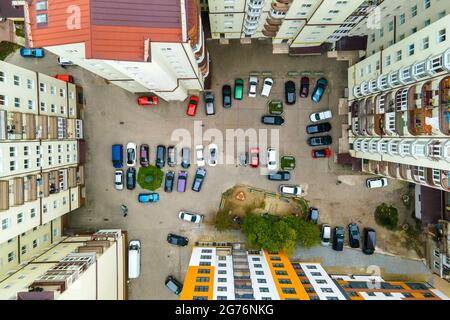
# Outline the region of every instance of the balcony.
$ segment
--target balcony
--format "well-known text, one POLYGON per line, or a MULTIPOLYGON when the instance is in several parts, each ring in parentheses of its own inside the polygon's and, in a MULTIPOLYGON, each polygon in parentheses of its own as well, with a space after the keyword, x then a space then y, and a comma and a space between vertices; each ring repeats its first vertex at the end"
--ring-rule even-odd
POLYGON ((388 165, 388 175, 393 178, 397 178, 398 177, 399 167, 400 165, 397 163, 393 162, 389 162, 388 165))
POLYGON ((31 202, 37 200, 37 176, 35 175, 30 175, 26 177, 25 178, 24 183, 25 197, 25 201, 27 202, 31 202))
POLYGON ((358 120, 359 106, 359 102, 355 101, 354 101, 351 106, 351 122, 352 120, 351 128, 353 135, 358 136, 359 134, 359 125, 358 120))
POLYGON ((36 138, 39 139, 48 139, 48 116, 44 115, 39 115, 38 118, 36 132, 36 138))
POLYGON ((9 209, 9 181, 5 180, 1 180, 0 183, 0 211, 7 210, 9 209))
POLYGON ((263 28, 262 33, 263 35, 267 37, 275 37, 277 32, 273 31, 268 31, 264 29, 263 28))
POLYGON ((278 19, 272 19, 269 17, 267 17, 266 22, 267 24, 276 26, 280 26, 282 24, 282 20, 278 19))
POLYGON ((450 191, 450 182, 449 178, 450 174, 450 171, 441 170, 441 187, 446 191, 450 191))
POLYGON ((264 6, 264 1, 262 0, 250 0, 249 5, 248 3, 249 8, 256 9, 262 9, 264 6))
POLYGON ((366 127, 366 131, 369 136, 375 135, 374 134, 375 114, 375 106, 373 98, 369 98, 366 102, 366 123, 367 123, 366 127))
POLYGON ((450 135, 450 77, 446 77, 440 81, 440 89, 439 87, 440 92, 439 97, 440 95, 440 130, 444 135, 450 135))
POLYGON ((275 1, 276 2, 272 2, 271 5, 272 10, 280 12, 288 13, 287 12, 289 9, 289 2, 287 3, 282 3, 275 1))
POLYGON ((262 12, 262 10, 258 9, 254 9, 250 10, 247 10, 247 16, 254 17, 260 17, 262 12))
POLYGON ((415 136, 424 135, 431 135, 433 131, 432 126, 427 123, 427 119, 431 119, 433 116, 433 92, 431 89, 431 81, 428 81, 421 86, 419 85, 415 87, 415 96, 414 94, 415 101, 408 104, 408 130, 411 134, 415 136))
POLYGON ((399 173, 399 175, 402 179, 407 181, 411 181, 411 170, 409 165, 404 164, 400 164, 399 173))
POLYGON ((278 32, 279 28, 279 26, 274 26, 266 24, 265 23, 264 28, 265 30, 269 32, 278 32))
POLYGON ((279 11, 271 9, 269 12, 269 16, 273 19, 284 19, 284 18, 286 15, 287 10, 285 11, 279 11))
POLYGON ((393 92, 390 92, 386 94, 385 99, 385 111, 386 109, 384 120, 384 129, 386 134, 391 136, 397 134, 396 129, 396 120, 395 103, 393 97, 393 92))
POLYGON ((24 138, 23 135, 23 115, 22 113, 14 112, 7 112, 7 123, 6 127, 7 131, 7 139, 12 140, 20 140, 24 138))
POLYGON ((58 170, 55 170, 48 172, 48 180, 49 194, 54 194, 59 192, 60 185, 59 176, 59 172, 58 170))
POLYGON ((367 126, 366 106, 368 99, 365 100, 360 102, 359 107, 359 113, 358 117, 359 121, 359 134, 362 135, 366 136, 367 134, 366 128, 367 126))
POLYGON ((13 193, 13 206, 19 206, 24 204, 24 178, 20 177, 18 177, 13 179, 12 191, 13 193))

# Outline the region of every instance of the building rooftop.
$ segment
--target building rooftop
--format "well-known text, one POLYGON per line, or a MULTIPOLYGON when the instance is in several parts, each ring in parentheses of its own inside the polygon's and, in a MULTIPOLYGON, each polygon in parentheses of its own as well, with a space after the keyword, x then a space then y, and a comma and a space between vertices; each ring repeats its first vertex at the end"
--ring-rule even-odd
POLYGON ((13 6, 11 1, 9 0, 5 0, 0 2, 0 17, 7 18, 23 18, 24 14, 23 7, 17 7, 13 6))

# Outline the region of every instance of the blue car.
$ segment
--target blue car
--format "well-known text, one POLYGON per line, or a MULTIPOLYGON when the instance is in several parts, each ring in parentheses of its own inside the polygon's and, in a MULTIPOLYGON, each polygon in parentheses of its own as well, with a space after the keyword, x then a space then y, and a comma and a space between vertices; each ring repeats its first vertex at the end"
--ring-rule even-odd
POLYGON ((138 201, 141 203, 151 203, 151 202, 155 203, 159 201, 159 194, 157 193, 140 193, 138 196, 138 201))
POLYGON ((44 50, 41 48, 21 48, 20 51, 21 56, 24 57, 28 57, 43 58, 44 56, 44 50))
POLYGON ((311 97, 312 101, 316 103, 320 102, 321 99, 324 93, 328 83, 326 79, 325 78, 321 78, 319 79, 318 79, 315 87, 312 93, 311 97))

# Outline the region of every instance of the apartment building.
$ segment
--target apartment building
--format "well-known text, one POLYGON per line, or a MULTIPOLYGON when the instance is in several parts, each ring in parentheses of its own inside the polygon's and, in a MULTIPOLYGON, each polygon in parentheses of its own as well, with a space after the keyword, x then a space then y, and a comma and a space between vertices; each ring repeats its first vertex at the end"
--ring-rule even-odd
POLYGON ((365 275, 358 276, 348 275, 331 275, 318 263, 290 260, 284 253, 273 253, 262 250, 249 250, 241 243, 231 243, 202 242, 196 244, 192 251, 191 257, 184 281, 183 289, 180 296, 180 300, 337 300, 389 298, 396 299, 430 299, 435 300, 448 299, 445 295, 427 283, 419 282, 392 282, 386 281, 380 277, 373 278, 365 275))
POLYGON ((335 42, 344 36, 367 15, 373 7, 371 3, 378 3, 378 1, 355 0, 350 1, 326 0, 209 0, 209 15, 213 39, 232 39, 271 38, 274 45, 283 45, 287 48, 293 48, 314 47, 319 48, 324 42, 335 42))
MULTIPOLYGON (((447 14, 419 29, 374 54, 368 56, 348 69, 349 105, 349 145, 351 156, 362 160, 362 171, 399 179, 450 192, 449 176, 450 160, 450 44, 449 35, 450 15, 447 14)), ((422 11, 420 19, 427 19, 427 9, 422 11)), ((438 3, 431 0, 431 6, 438 3)))
POLYGON ((6 251, 0 259, 0 275, 21 263, 30 254, 37 250, 40 244, 49 242, 53 236, 60 233, 61 216, 80 207, 84 201, 83 132, 83 121, 80 119, 83 105, 81 87, 1 61, 0 62, 0 244, 5 247, 16 245, 20 252, 6 251), (26 245, 28 232, 36 236, 29 245, 26 245))
POLYGON ((427 228, 427 233, 426 254, 427 264, 431 271, 443 279, 450 282, 450 240, 449 235, 450 221, 446 220, 439 220, 437 223, 428 225, 427 228))
MULTIPOLYGON (((0 278, 0 300, 122 300, 127 299, 127 289, 126 282, 127 278, 125 265, 127 244, 126 234, 116 229, 104 229, 92 234, 54 237, 36 251, 33 255, 29 255, 27 260, 0 278)), ((0 247, 0 253, 6 250, 3 243, 0 247)), ((20 238, 21 244, 26 238, 20 238)))
POLYGON ((168 0, 164 1, 148 0, 134 1, 133 6, 123 0, 100 1, 96 0, 35 0, 25 2, 24 6, 27 41, 29 47, 42 47, 104 78, 109 82, 133 93, 151 92, 166 100, 183 100, 188 96, 188 92, 203 90, 205 81, 209 74, 209 54, 205 47, 204 36, 197 0, 168 0))

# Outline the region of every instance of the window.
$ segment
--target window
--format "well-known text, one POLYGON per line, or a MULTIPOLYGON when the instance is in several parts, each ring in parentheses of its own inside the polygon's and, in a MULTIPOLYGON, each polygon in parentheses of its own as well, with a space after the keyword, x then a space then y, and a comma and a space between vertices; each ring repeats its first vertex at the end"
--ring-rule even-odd
POLYGON ((436 269, 440 269, 440 263, 436 261, 434 261, 434 266, 436 269))
POLYGON ((315 283, 320 284, 327 284, 327 281, 322 279, 319 279, 315 281, 317 282, 315 283))
POLYGON ((200 259, 210 259, 213 257, 210 255, 202 255, 201 254, 200 259))
POLYGON ((43 11, 47 10, 47 2, 46 0, 44 1, 38 1, 35 5, 36 11, 43 11))
POLYGON ((198 273, 201 274, 210 274, 210 269, 198 269, 198 273))
POLYGON ((401 61, 402 59, 402 50, 400 50, 396 52, 396 59, 397 61, 401 61))
POLYGON ((210 266, 211 264, 211 262, 200 261, 199 265, 202 266, 210 266))
POLYGON ((217 290, 221 292, 226 292, 227 291, 227 287, 220 286, 216 288, 218 289, 217 290))
POLYGON ((321 272, 311 272, 311 275, 314 276, 322 276, 321 272))
POLYGON ((34 81, 30 79, 27 79, 27 88, 29 89, 33 89, 34 87, 34 81))
POLYGON ((196 280, 196 282, 209 282, 210 278, 208 277, 197 277, 196 280))
POLYGON ((433 252, 433 254, 436 258, 440 258, 440 254, 439 250, 435 249, 433 252))
POLYGON ((290 279, 283 278, 279 278, 278 281, 280 284, 290 284, 292 283, 290 279))
POLYGON ((270 256, 270 260, 273 261, 281 261, 281 258, 278 256, 270 256))
POLYGON ((24 169, 29 169, 29 159, 24 159, 24 169))
POLYGON ((36 209, 34 208, 31 209, 30 218, 32 219, 36 217, 36 209))
POLYGON ((287 275, 287 271, 283 270, 275 270, 276 275, 287 275))
POLYGON ((438 43, 441 43, 445 41, 446 39, 446 29, 441 29, 443 30, 439 30, 438 35, 438 43))
POLYGON ((6 78, 6 76, 4 72, 2 71, 0 71, 0 82, 5 82, 6 78))
POLYGON ((19 86, 20 86, 20 77, 16 75, 13 76, 14 81, 14 85, 19 86))
POLYGON ((39 89, 41 93, 42 92, 45 93, 46 91, 46 85, 44 83, 40 83, 39 85, 39 89))
POLYGON ((50 86, 50 94, 52 95, 56 95, 56 87, 52 86, 50 86))
POLYGON ((40 240, 36 239, 34 240, 33 241, 33 245, 32 243, 33 248, 37 248, 39 245, 39 241, 40 240))
POLYGON ((406 20, 405 15, 404 13, 400 15, 399 18, 399 24, 402 25, 404 24, 406 20))
POLYGON ((381 28, 380 31, 380 37, 381 39, 384 35, 384 28, 381 28))
POLYGON ((226 263, 218 263, 218 267, 226 267, 226 263))
POLYGON ((296 294, 296 290, 293 288, 282 288, 282 292, 285 294, 296 294))
POLYGON ((28 100, 28 109, 30 110, 34 110, 34 107, 35 105, 33 100, 28 100))
POLYGON ((21 255, 25 255, 27 251, 27 246, 25 245, 24 244, 21 248, 21 255))
POLYGON ((15 258, 15 253, 13 252, 9 252, 8 255, 8 262, 12 262, 15 258))
POLYGON ((313 270, 317 269, 317 266, 313 265, 308 265, 306 266, 308 270, 313 270))
POLYGON ((3 106, 7 105, 7 99, 5 95, 0 95, 0 105, 3 106))
POLYGON ((48 242, 49 238, 48 234, 44 234, 43 239, 44 242, 48 242))
POLYGON ((201 253, 212 253, 212 249, 203 249, 202 248, 201 253))
POLYGON ((429 37, 425 37, 427 38, 423 38, 422 41, 422 49, 424 50, 429 48, 429 37))
POLYGON ((47 110, 47 108, 46 103, 41 101, 40 104, 40 111, 42 112, 46 112, 47 110))
POLYGON ((266 287, 263 287, 259 288, 260 293, 261 292, 265 292, 265 293, 269 292, 269 289, 266 287))
POLYGON ((388 29, 389 31, 393 31, 394 24, 393 21, 390 21, 388 25, 388 29))
POLYGON ((6 218, 2 220, 2 230, 5 230, 9 228, 10 226, 10 219, 8 218, 6 218))
POLYGON ((275 268, 284 268, 284 264, 280 263, 274 263, 271 265, 275 268))
POLYGON ((411 9, 411 16, 414 17, 417 15, 417 5, 414 5, 411 9))
POLYGON ((445 17, 446 13, 445 9, 444 11, 442 11, 438 13, 438 19, 440 19, 444 17, 445 17))
POLYGON ((252 261, 260 261, 260 258, 258 257, 254 257, 253 256, 252 261))
POLYGON ((255 271, 255 274, 258 275, 264 275, 264 272, 262 271, 255 271))
POLYGON ((14 100, 14 105, 16 108, 20 108, 20 98, 15 97, 14 100))
POLYGON ((218 270, 218 274, 227 274, 227 271, 225 270, 218 270))
POLYGON ((227 300, 227 297, 225 296, 217 296, 217 300, 227 300))
POLYGON ((260 283, 267 283, 266 279, 257 279, 257 282, 260 283))
POLYGON ((12 146, 14 147, 10 147, 9 149, 9 153, 10 157, 15 157, 16 155, 16 147, 12 146))
POLYGON ((194 291, 195 292, 207 292, 209 287, 207 286, 195 286, 194 291))
POLYGON ((39 24, 47 24, 48 19, 47 18, 47 14, 37 14, 36 17, 36 23, 39 24))
POLYGON ((385 66, 389 66, 391 63, 391 59, 390 55, 389 55, 385 57, 385 66))
POLYGON ((55 113, 56 111, 56 106, 53 104, 51 104, 50 112, 55 113))
POLYGON ((321 291, 325 293, 331 293, 334 291, 330 288, 321 288, 321 291))
POLYGON ((218 282, 228 282, 226 280, 228 279, 224 278, 218 278, 218 282))
POLYGON ((415 50, 415 46, 414 44, 410 44, 408 48, 408 52, 409 56, 415 55, 414 54, 415 50))
POLYGON ((424 9, 426 9, 430 8, 431 4, 431 0, 423 0, 423 5, 424 9))
POLYGON ((254 264, 254 267, 257 268, 262 268, 262 265, 260 264, 254 264))
POLYGON ((417 27, 415 27, 411 29, 411 34, 413 34, 417 32, 417 27))
POLYGON ((10 171, 15 171, 16 169, 16 161, 12 160, 14 161, 10 161, 10 171))
POLYGON ((57 229, 53 229, 53 236, 55 237, 59 236, 59 230, 57 229))
POLYGON ((60 89, 60 97, 65 97, 65 89, 61 88, 60 89))

